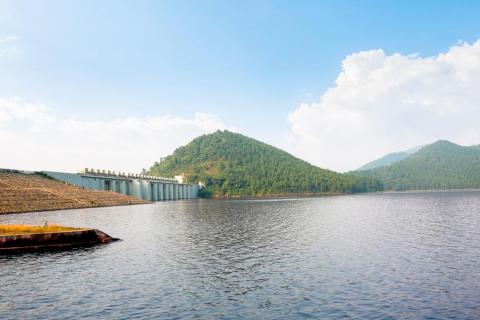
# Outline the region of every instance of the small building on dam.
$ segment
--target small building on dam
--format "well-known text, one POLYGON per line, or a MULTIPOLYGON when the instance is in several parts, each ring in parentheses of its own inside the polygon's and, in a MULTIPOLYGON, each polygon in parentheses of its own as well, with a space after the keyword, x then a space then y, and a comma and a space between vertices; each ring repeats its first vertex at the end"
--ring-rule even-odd
POLYGON ((198 198, 197 197, 200 186, 196 184, 186 183, 183 175, 175 178, 169 178, 145 175, 125 173, 111 171, 90 169, 87 168, 78 173, 67 173, 48 171, 42 171, 42 173, 48 176, 61 181, 84 188, 90 189, 111 191, 133 196, 150 201, 156 201, 190 199, 198 198))

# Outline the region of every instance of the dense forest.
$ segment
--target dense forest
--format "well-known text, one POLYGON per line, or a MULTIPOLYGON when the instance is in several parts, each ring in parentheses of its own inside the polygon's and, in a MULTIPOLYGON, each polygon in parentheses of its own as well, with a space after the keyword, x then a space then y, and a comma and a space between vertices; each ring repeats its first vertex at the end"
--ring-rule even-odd
POLYGON ((224 131, 218 131, 212 134, 200 136, 185 146, 179 148, 171 155, 154 164, 150 169, 149 175, 171 176, 186 173, 190 182, 203 182, 206 186, 203 191, 203 196, 226 197, 246 197, 288 195, 346 193, 374 191, 381 190, 383 186, 378 180, 351 175, 338 173, 316 167, 279 149, 240 134, 224 131))
POLYGON ((383 183, 386 190, 416 190, 439 189, 453 189, 480 188, 480 146, 465 147, 443 140, 442 140, 426 146, 402 160, 389 165, 367 170, 353 172, 353 174, 374 179, 380 179, 383 183))

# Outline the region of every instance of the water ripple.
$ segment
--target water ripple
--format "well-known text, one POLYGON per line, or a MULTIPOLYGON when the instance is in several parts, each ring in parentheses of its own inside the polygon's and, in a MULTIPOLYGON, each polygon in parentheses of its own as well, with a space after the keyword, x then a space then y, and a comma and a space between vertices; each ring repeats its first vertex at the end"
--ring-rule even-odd
POLYGON ((394 319, 430 318, 435 319, 480 319, 480 192, 457 192, 452 193, 421 193, 379 194, 283 200, 253 201, 183 201, 124 207, 88 209, 0 216, 0 223, 42 223, 46 221, 74 226, 93 226, 124 240, 110 245, 64 252, 16 255, 0 257, 0 277, 2 281, 2 292, 0 296, 0 319, 65 319, 69 318, 162 319, 317 319, 321 318, 394 319))

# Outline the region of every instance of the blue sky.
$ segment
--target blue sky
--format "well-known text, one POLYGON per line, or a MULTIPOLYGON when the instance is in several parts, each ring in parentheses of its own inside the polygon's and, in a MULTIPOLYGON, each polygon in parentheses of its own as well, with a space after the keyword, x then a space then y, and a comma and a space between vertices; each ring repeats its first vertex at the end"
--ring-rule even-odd
MULTIPOLYGON (((288 149, 285 137, 290 135, 289 115, 303 104, 316 103, 334 83, 342 69, 342 61, 350 54, 381 48, 386 55, 418 53, 422 57, 436 56, 462 41, 472 44, 480 37, 480 2, 475 1, 42 1, 2 0, 0 4, 0 39, 7 39, 0 48, 0 98, 18 97, 25 103, 44 105, 57 117, 79 121, 121 119, 132 117, 155 117, 168 115, 181 118, 190 118, 196 112, 216 115, 225 126, 288 149)), ((373 159, 381 150, 370 154, 373 159)))

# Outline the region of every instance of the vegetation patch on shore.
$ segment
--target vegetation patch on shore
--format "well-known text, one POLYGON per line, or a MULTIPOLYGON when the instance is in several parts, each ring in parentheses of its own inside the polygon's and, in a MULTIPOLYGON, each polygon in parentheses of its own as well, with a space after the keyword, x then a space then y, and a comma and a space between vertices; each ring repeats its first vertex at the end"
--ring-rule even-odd
POLYGON ((9 225, 0 225, 0 236, 5 235, 26 234, 41 233, 64 232, 82 230, 81 228, 66 227, 59 225, 43 225, 45 226, 31 225, 7 224, 9 225))

